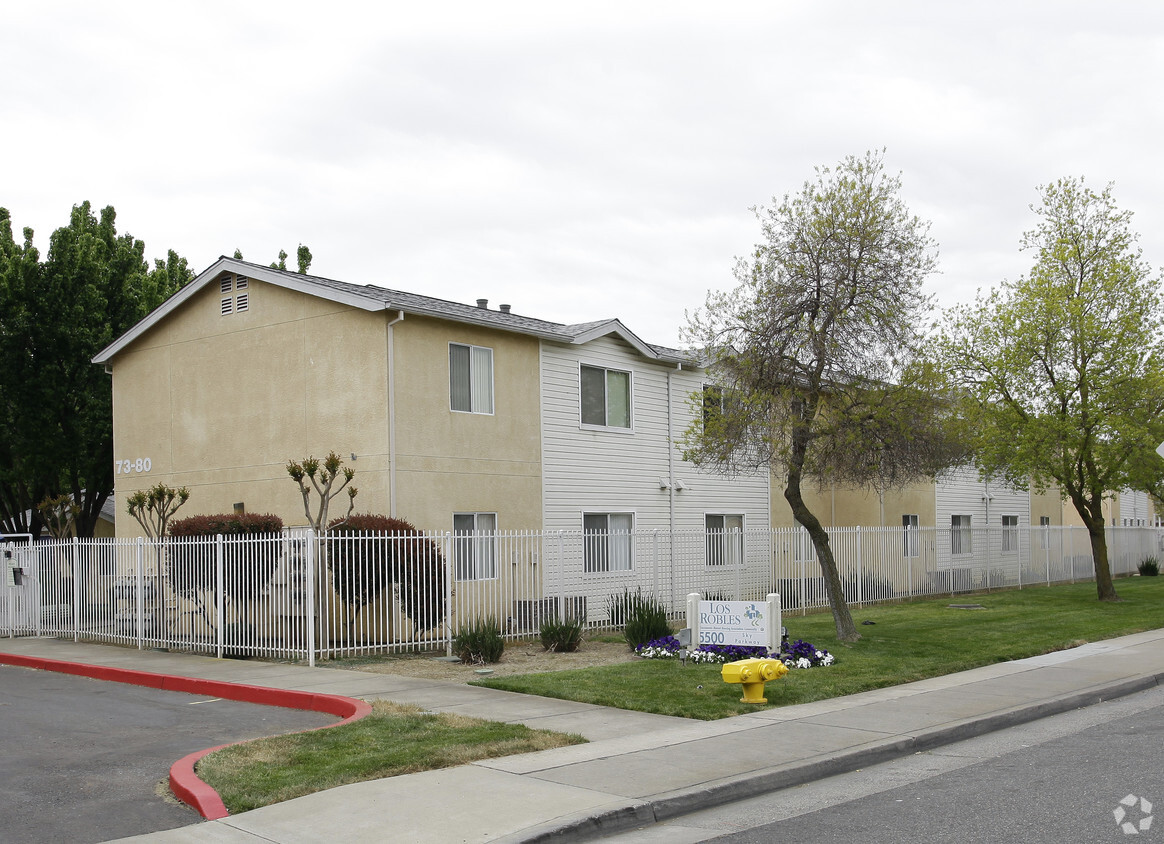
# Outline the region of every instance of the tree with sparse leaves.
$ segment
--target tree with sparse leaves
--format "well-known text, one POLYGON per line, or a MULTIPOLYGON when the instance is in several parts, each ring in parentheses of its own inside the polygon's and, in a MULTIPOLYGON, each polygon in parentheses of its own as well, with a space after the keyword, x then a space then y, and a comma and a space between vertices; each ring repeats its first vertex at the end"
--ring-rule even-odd
POLYGON ((805 528, 815 548, 839 640, 852 641, 860 638, 850 613, 827 532, 804 499, 802 485, 811 481, 870 487, 899 487, 935 473, 959 460, 960 452, 947 433, 948 404, 937 394, 935 371, 920 362, 921 329, 929 304, 921 283, 936 267, 936 250, 925 223, 910 213, 900 196, 900 177, 886 175, 881 153, 867 153, 863 158, 848 157, 834 168, 817 168, 816 177, 771 208, 755 209, 764 236, 750 258, 738 260, 734 273, 740 285, 731 292, 710 294, 704 309, 689 320, 687 339, 702 351, 717 387, 695 398, 698 412, 684 439, 684 456, 699 465, 729 475, 765 467, 783 479, 784 496, 796 521, 805 528))
POLYGON ((1142 259, 1131 224, 1131 212, 1118 208, 1109 185, 1097 193, 1077 179, 1064 178, 1040 188, 1041 203, 1032 207, 1038 223, 1022 237, 1021 245, 1035 254, 1029 275, 1003 283, 973 304, 954 308, 947 316, 940 348, 946 369, 967 396, 965 433, 983 470, 1021 488, 1044 490, 1053 485, 1070 501, 1089 531, 1099 600, 1118 601, 1109 566, 1103 508, 1104 497, 1125 487, 1160 491, 1164 464, 1153 451, 1164 437, 1164 305, 1160 292, 1161 279, 1142 259))

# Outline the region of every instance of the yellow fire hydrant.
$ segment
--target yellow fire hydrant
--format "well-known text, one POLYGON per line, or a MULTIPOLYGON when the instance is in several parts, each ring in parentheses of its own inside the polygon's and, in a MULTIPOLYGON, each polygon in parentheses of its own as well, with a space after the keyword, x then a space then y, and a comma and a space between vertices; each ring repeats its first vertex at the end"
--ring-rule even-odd
POLYGON ((751 658, 723 664, 721 672, 724 683, 741 684, 743 689, 743 696, 740 702, 754 704, 764 704, 768 702, 764 694, 765 681, 778 679, 788 673, 788 668, 778 659, 751 658))

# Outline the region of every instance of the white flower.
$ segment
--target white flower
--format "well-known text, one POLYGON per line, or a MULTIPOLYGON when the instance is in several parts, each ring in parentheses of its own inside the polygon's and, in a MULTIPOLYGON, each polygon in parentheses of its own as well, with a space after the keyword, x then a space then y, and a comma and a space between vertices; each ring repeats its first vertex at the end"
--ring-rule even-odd
POLYGON ((804 669, 812 667, 812 663, 809 659, 804 657, 801 657, 796 660, 796 667, 804 669))
POLYGON ((821 664, 825 666, 831 665, 834 661, 834 656, 830 653, 825 655, 822 659, 821 664))

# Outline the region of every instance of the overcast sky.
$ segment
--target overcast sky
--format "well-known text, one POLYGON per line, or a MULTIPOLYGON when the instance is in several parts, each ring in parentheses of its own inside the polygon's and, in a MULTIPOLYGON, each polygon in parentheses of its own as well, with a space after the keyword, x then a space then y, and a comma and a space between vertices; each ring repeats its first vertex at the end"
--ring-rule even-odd
POLYGON ((1083 176, 1095 189, 1114 181, 1117 202, 1132 211, 1147 261, 1164 265, 1164 3, 1140 2, 775 2, 328 2, 46 2, 6 3, 0 25, 0 206, 10 209, 17 229, 31 225, 42 253, 77 202, 117 208, 119 230, 144 240, 151 259, 175 248, 199 272, 224 253, 264 263, 305 243, 315 255, 311 273, 466 302, 510 303, 518 313, 566 323, 617 317, 648 342, 675 346, 687 311, 702 306, 708 290, 732 287, 733 257, 749 253, 760 233, 751 209, 797 189, 817 166, 883 147, 888 170, 902 173, 904 198, 940 245, 940 273, 928 282, 940 305, 972 300, 977 289, 1026 273, 1032 258, 1017 248, 1039 185, 1063 176, 1083 176))

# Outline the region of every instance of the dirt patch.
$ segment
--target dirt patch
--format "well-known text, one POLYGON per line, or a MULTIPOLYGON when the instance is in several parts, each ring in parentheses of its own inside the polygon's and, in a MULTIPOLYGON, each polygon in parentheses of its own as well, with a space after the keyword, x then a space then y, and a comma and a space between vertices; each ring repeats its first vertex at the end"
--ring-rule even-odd
POLYGON ((331 667, 465 683, 485 677, 559 671, 629 662, 639 660, 624 642, 584 642, 578 651, 571 653, 559 653, 543 651, 540 642, 508 642, 500 662, 486 665, 469 665, 443 661, 444 651, 421 654, 393 654, 346 660, 333 660, 326 664, 331 667), (486 675, 477 672, 486 670, 492 672, 486 675))

